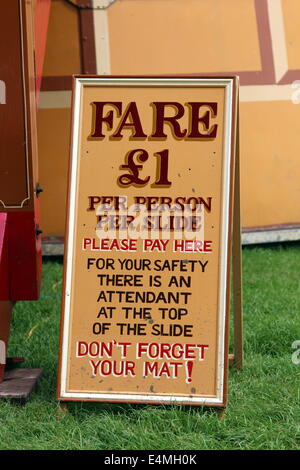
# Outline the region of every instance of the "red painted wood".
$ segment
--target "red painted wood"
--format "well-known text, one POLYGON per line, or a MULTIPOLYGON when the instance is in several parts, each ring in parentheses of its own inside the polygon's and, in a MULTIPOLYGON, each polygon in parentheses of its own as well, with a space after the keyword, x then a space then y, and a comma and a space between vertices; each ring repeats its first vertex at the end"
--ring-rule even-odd
POLYGON ((8 267, 8 249, 7 226, 7 213, 0 213, 0 300, 9 300, 9 288, 8 267))
POLYGON ((38 224, 37 214, 30 212, 12 212, 8 214, 9 261, 10 295, 10 299, 14 301, 23 300, 36 300, 39 298, 41 278, 42 263, 41 242, 41 235, 37 236, 36 231, 38 224))
MULTIPOLYGON (((31 99, 35 91, 39 92, 41 83, 50 8, 50 0, 36 0, 35 35, 36 72, 33 65, 33 44, 32 29, 27 25, 32 24, 30 15, 28 21, 24 21, 20 30, 19 7, 19 1, 6 2, 5 19, 2 25, 3 33, 6 39, 7 33, 13 31, 12 40, 14 39, 12 55, 4 48, 2 54, 3 70, 9 71, 6 82, 8 98, 17 94, 19 98, 16 102, 9 100, 5 108, 6 114, 1 123, 1 131, 10 138, 7 146, 3 148, 3 156, 1 164, 5 177, 0 191, 15 189, 25 182, 26 194, 16 200, 8 201, 8 209, 1 207, 0 218, 0 345, 2 352, 4 347, 5 353, 0 362, 0 383, 3 379, 5 358, 9 337, 12 311, 15 300, 35 300, 39 298, 42 262, 41 249, 41 235, 37 235, 36 231, 39 227, 39 200, 34 193, 38 179, 37 174, 37 158, 35 154, 35 146, 36 131, 34 114, 36 111, 35 100, 31 99), (20 150, 17 154, 11 147, 20 133, 16 128, 15 118, 17 114, 22 122, 26 118, 29 139, 25 141, 25 135, 20 141, 20 150), (24 33, 25 83, 16 82, 16 77, 20 79, 24 76, 18 73, 21 53, 20 43, 21 39, 20 32, 24 33), (6 165, 14 156, 15 162, 11 167, 11 182, 7 176, 6 165), (8 121, 8 116, 13 116, 11 128, 5 134, 5 125, 8 121), (24 99, 28 104, 27 108, 28 112, 25 117, 22 107, 24 99), (28 167, 23 173, 19 171, 24 167, 27 156, 29 160, 28 167), (11 83, 14 87, 13 94, 8 92, 11 83), (19 204, 20 200, 24 205, 19 204)), ((31 14, 31 2, 20 2, 24 19, 31 14)), ((21 121, 20 130, 26 128, 21 121)))
POLYGON ((35 23, 35 45, 36 67, 36 84, 37 102, 39 97, 39 93, 41 88, 42 75, 44 62, 45 53, 47 37, 47 33, 50 13, 51 0, 36 0, 35 23))

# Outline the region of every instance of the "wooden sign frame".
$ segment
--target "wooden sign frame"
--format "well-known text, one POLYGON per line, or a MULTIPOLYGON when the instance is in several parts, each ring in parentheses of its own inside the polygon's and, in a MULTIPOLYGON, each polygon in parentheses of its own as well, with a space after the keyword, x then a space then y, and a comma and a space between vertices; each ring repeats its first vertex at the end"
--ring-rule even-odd
POLYGON ((238 77, 197 76, 161 77, 75 76, 73 83, 71 158, 69 174, 68 211, 66 236, 62 310, 61 319, 61 331, 57 396, 60 401, 97 401, 166 404, 174 403, 188 405, 201 405, 223 407, 227 405, 227 389, 228 359, 235 363, 236 368, 241 368, 243 360, 242 333, 242 299, 241 276, 241 249, 239 191, 238 110, 238 77), (218 348, 216 368, 216 396, 193 396, 193 394, 161 393, 137 393, 133 391, 117 392, 110 390, 91 391, 87 389, 75 390, 68 387, 71 353, 70 349, 71 331, 71 323, 74 318, 71 308, 71 302, 74 291, 72 286, 74 271, 75 244, 74 240, 78 213, 78 163, 80 156, 79 146, 82 104, 84 87, 144 87, 148 88, 155 87, 165 88, 172 87, 225 87, 224 120, 223 163, 221 188, 223 192, 220 212, 221 216, 220 254, 219 263, 221 264, 218 284, 221 292, 218 291, 218 348), (230 356, 228 349, 231 260, 231 250, 233 250, 233 269, 234 335, 235 354, 230 356))

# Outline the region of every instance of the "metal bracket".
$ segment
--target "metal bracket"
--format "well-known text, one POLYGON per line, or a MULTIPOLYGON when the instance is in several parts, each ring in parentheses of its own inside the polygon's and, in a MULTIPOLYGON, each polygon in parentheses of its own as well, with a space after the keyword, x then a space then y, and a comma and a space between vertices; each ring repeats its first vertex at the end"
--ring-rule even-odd
POLYGON ((43 192, 43 190, 40 186, 38 182, 36 185, 35 192, 37 197, 39 197, 39 194, 43 192))

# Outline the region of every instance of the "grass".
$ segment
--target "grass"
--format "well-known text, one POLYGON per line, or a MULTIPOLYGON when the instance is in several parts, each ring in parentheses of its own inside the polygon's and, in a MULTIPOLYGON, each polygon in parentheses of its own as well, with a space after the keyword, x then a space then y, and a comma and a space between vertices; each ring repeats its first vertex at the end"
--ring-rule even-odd
POLYGON ((243 248, 244 323, 245 331, 245 369, 238 373, 231 368, 229 375, 229 404, 224 418, 220 420, 216 410, 178 406, 160 406, 120 404, 74 403, 69 404, 69 413, 63 413, 55 398, 58 348, 62 262, 58 259, 46 259, 44 263, 42 296, 38 302, 20 302, 15 306, 10 346, 10 355, 21 355, 26 357, 25 367, 42 367, 44 372, 33 395, 24 406, 8 401, 0 401, 0 450, 30 449, 39 450, 66 449, 71 450, 83 449, 126 450, 146 449, 153 450, 243 449, 300 449, 300 366, 292 362, 292 343, 300 338, 300 244, 292 244, 243 248))

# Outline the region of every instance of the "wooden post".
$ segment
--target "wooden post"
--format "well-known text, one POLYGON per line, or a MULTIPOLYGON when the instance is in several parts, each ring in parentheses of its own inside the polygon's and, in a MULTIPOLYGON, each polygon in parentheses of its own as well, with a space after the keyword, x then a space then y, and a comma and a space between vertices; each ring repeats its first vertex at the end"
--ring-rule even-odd
POLYGON ((241 241, 240 201, 240 159, 239 136, 239 119, 238 117, 237 126, 236 160, 235 171, 234 207, 233 236, 232 261, 233 289, 233 308, 234 330, 234 353, 233 362, 237 370, 240 370, 243 366, 243 322, 242 299, 242 264, 241 241))

